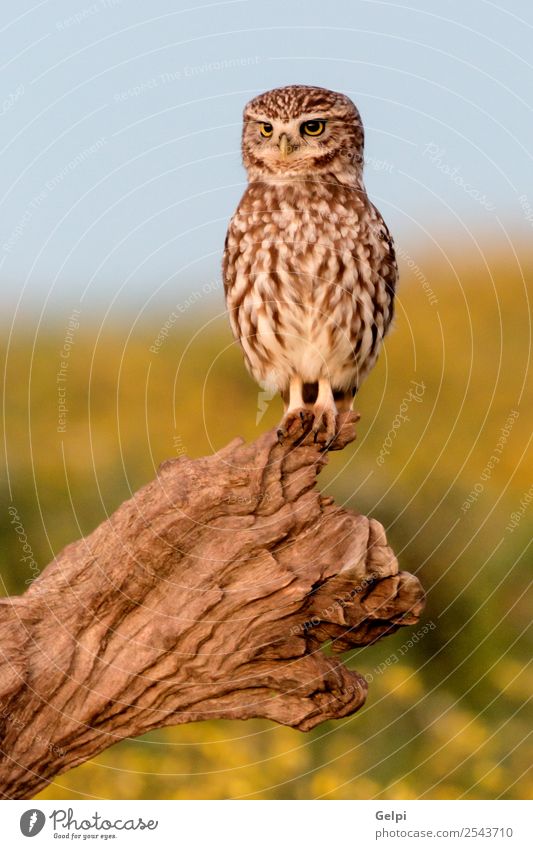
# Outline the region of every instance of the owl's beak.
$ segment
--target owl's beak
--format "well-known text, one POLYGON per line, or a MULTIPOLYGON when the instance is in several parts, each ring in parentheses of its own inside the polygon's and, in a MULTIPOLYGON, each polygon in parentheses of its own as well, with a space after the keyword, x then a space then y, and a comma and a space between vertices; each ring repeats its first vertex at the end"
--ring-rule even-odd
POLYGON ((293 148, 289 140, 288 136, 283 132, 280 136, 278 145, 282 159, 284 159, 292 152, 293 148))

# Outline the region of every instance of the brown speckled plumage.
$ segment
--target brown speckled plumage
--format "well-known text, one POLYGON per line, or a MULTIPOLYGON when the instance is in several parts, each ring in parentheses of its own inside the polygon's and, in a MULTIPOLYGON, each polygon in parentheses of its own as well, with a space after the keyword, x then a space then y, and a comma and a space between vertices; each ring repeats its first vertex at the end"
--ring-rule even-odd
POLYGON ((224 285, 232 329, 242 347, 248 369, 261 386, 279 391, 286 402, 285 426, 313 398, 316 430, 324 425, 333 437, 336 412, 348 409, 354 394, 376 361, 383 338, 392 320, 397 268, 392 240, 379 212, 369 200, 362 179, 364 134, 359 112, 348 97, 330 90, 304 86, 289 86, 257 96, 245 107, 242 143, 243 160, 250 182, 229 225, 223 263, 224 285), (323 128, 316 137, 307 135, 304 123, 312 130, 323 128), (262 127, 271 134, 265 139, 262 127))

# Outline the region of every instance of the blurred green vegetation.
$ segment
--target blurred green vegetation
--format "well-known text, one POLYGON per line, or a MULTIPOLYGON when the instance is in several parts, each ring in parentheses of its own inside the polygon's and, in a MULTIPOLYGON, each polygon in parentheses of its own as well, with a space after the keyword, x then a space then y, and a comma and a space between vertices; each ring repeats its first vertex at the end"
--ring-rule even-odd
MULTIPOLYGON (((115 745, 93 761, 57 778, 40 798, 466 798, 530 798, 533 793, 527 704, 532 692, 531 643, 526 640, 530 608, 525 594, 530 580, 532 504, 512 531, 505 529, 533 482, 529 445, 531 436, 530 311, 525 280, 531 279, 531 262, 520 268, 510 255, 472 260, 427 256, 420 266, 438 300, 432 304, 414 270, 403 269, 396 322, 378 366, 361 391, 355 407, 362 413, 357 443, 332 456, 319 484, 338 501, 382 520, 403 568, 420 575, 429 597, 420 625, 435 623, 408 651, 397 654, 418 628, 407 629, 345 659, 372 680, 367 705, 352 718, 324 725, 307 735, 263 721, 205 723, 162 730, 115 745), (401 427, 392 426, 413 381, 425 385, 420 402, 410 399, 401 427), (391 429, 389 454, 376 461, 391 429), (484 470, 499 444, 498 460, 488 474, 484 470), (513 411, 517 413, 506 437, 501 432, 513 411), (389 657, 398 660, 379 672, 389 657)), ((239 434, 250 440, 277 422, 282 408, 278 398, 267 404, 246 372, 223 315, 221 294, 214 304, 193 298, 155 354, 150 349, 173 306, 140 321, 106 322, 82 311, 69 358, 66 383, 66 432, 58 433, 57 378, 69 312, 55 325, 17 327, 10 340, 4 331, 6 474, 2 482, 5 507, 0 515, 3 589, 6 594, 20 593, 32 575, 6 508, 14 504, 36 562, 41 569, 67 543, 90 531, 137 488, 152 478, 161 460, 183 451, 193 457, 214 451, 239 434), (257 423, 258 404, 268 409, 257 423)))

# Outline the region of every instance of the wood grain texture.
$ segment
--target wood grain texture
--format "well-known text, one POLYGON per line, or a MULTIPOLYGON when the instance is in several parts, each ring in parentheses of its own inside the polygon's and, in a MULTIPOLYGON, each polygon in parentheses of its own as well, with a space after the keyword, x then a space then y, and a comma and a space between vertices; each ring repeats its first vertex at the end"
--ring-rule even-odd
MULTIPOLYGON (((180 458, 163 462, 156 479, 138 491, 89 536, 66 547, 22 596, 0 601, 0 792, 4 798, 31 798, 56 776, 94 756, 117 741, 164 726, 209 719, 262 717, 306 731, 326 720, 353 714, 364 702, 368 685, 362 677, 319 649, 329 639, 335 653, 372 642, 404 625, 416 624, 423 605, 423 591, 416 577, 400 571, 379 522, 340 508, 316 490, 316 477, 327 458, 322 445, 295 431, 282 446, 271 431, 249 445, 237 439, 213 456, 194 460, 180 458)), ((354 438, 355 414, 347 414, 335 447, 340 449, 354 438)))

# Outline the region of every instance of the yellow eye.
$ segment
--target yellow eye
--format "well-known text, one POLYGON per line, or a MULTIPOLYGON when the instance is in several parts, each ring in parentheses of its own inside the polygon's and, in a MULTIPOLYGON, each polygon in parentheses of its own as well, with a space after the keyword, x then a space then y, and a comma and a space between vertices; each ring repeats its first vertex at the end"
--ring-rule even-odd
POLYGON ((272 124, 268 123, 260 123, 260 131, 262 136, 266 138, 272 137, 273 133, 273 128, 272 124))
POLYGON ((302 135, 306 135, 314 137, 321 135, 325 131, 326 122, 323 120, 311 120, 303 123, 300 127, 300 132, 302 135))

